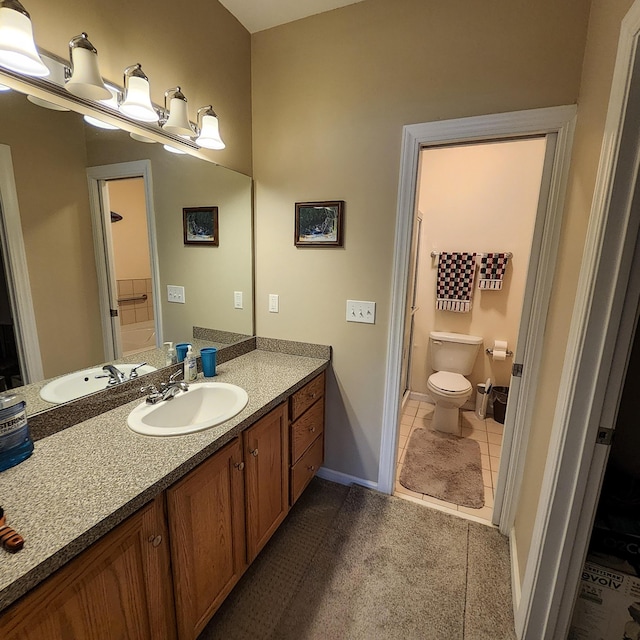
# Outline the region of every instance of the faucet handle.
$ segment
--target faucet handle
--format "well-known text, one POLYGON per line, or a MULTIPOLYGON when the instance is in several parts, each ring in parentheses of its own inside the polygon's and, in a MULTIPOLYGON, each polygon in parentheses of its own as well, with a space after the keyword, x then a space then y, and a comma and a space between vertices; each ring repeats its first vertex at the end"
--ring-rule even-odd
POLYGON ((133 379, 137 378, 139 374, 137 370, 147 364, 147 362, 143 362, 143 363, 137 365, 132 368, 129 375, 129 379, 133 379))
POLYGON ((180 375, 184 375, 184 370, 180 369, 175 372, 169 377, 169 382, 171 383, 175 382, 180 375))

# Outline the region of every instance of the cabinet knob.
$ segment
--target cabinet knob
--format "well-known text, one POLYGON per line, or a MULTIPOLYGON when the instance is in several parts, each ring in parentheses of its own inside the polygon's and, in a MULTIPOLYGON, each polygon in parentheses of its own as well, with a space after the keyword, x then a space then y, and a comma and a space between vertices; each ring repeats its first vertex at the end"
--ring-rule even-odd
POLYGON ((258 453, 258 448, 257 448, 253 450, 250 450, 251 455, 255 457, 257 457, 258 453))
POLYGON ((309 430, 311 433, 315 432, 315 426, 311 426, 310 428, 309 426, 309 430))
POLYGON ((307 468, 309 471, 313 471, 315 470, 315 466, 314 465, 311 465, 307 466, 307 468))
POLYGON ((149 537, 149 541, 152 545, 154 547, 158 547, 162 542, 162 537, 161 535, 153 536, 153 535, 149 537))
POLYGON ((239 470, 243 470, 245 466, 245 464, 242 460, 242 462, 236 463, 233 465, 239 470))

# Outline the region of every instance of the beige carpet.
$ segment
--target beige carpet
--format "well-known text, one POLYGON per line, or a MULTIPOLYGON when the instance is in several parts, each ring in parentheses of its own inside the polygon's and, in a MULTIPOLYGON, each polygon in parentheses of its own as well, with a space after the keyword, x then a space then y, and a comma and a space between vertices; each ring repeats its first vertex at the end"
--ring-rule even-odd
POLYGON ((514 640, 511 600, 508 542, 497 530, 399 499, 355 486, 349 489, 315 478, 282 525, 201 635, 199 640, 446 640, 514 640))
POLYGON ((421 428, 413 430, 408 443, 399 480, 403 486, 413 491, 431 496, 461 506, 478 509, 484 507, 484 491, 480 448, 477 441, 421 428))

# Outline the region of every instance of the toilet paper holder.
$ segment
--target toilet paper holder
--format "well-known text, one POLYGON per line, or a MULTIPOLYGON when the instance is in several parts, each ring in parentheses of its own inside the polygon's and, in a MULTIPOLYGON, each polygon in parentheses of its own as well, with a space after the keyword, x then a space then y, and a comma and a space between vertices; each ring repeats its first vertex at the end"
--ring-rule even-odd
MULTIPOLYGON (((493 356, 493 348, 486 348, 485 350, 486 352, 489 356, 493 356)), ((513 355, 513 351, 509 350, 506 351, 506 356, 508 357, 512 357, 513 355)))

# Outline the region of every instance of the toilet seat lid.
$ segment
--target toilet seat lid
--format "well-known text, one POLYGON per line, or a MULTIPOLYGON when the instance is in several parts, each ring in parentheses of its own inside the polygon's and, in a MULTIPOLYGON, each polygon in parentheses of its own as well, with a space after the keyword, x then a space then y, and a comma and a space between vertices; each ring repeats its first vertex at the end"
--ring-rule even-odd
POLYGON ((431 375, 429 379, 435 386, 443 390, 456 393, 468 391, 471 387, 471 383, 466 378, 460 374, 450 372, 440 371, 431 375))

